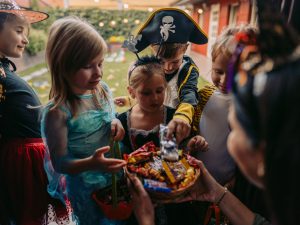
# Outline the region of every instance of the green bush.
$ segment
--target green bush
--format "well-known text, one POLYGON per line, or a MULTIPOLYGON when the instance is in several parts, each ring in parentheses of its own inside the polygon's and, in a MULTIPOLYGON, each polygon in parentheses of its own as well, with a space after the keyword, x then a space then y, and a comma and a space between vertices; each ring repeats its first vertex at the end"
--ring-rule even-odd
POLYGON ((146 20, 150 13, 146 11, 130 10, 107 10, 91 8, 83 8, 81 9, 48 9, 49 18, 46 20, 32 25, 32 29, 30 33, 29 40, 29 44, 27 50, 30 55, 33 55, 40 51, 45 49, 46 39, 47 41, 47 36, 45 32, 47 32, 51 24, 56 20, 63 17, 70 16, 77 16, 85 19, 94 26, 97 31, 101 34, 103 38, 109 42, 118 42, 120 43, 131 34, 135 34, 138 27, 146 20), (112 26, 111 23, 114 19, 116 25, 112 26), (140 20, 140 24, 136 24, 136 20, 140 20), (104 24, 101 28, 99 24, 100 22, 104 24))
POLYGON ((33 24, 33 28, 40 30, 48 30, 49 26, 57 19, 67 16, 71 15, 80 17, 85 19, 95 27, 98 32, 102 35, 104 39, 108 40, 112 36, 123 36, 127 38, 129 34, 134 34, 137 28, 146 20, 149 15, 149 11, 129 10, 106 10, 94 8, 84 8, 80 9, 67 9, 69 10, 61 9, 49 9, 48 13, 49 17, 48 19, 39 23, 33 24), (116 22, 115 26, 111 26, 110 22, 113 20, 116 22), (101 22, 105 25, 100 28, 99 24, 101 22), (140 20, 140 24, 136 24, 136 20, 140 20), (128 20, 125 24, 124 19, 128 20))
POLYGON ((29 43, 26 48, 26 50, 29 54, 30 55, 34 55, 41 51, 45 49, 46 42, 47 38, 47 36, 44 31, 40 30, 31 29, 29 37, 29 43))

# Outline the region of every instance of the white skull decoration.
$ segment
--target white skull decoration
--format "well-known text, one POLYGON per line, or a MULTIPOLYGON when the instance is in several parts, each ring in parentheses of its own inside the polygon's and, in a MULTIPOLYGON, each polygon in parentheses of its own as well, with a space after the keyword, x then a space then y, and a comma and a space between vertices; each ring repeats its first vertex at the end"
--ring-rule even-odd
POLYGON ((164 41, 168 41, 167 40, 169 36, 169 32, 175 33, 175 30, 172 30, 177 26, 173 25, 174 21, 174 18, 171 16, 166 16, 162 18, 162 26, 160 26, 160 33, 164 41))
POLYGON ((164 27, 172 27, 174 20, 175 19, 171 16, 166 16, 162 18, 162 23, 164 27))

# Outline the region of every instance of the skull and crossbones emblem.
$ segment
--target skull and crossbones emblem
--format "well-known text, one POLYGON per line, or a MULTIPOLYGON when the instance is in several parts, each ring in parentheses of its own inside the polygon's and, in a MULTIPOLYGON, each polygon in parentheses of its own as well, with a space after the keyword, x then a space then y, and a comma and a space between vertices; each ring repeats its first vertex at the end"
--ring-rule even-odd
POLYGON ((174 28, 177 27, 173 24, 174 22, 174 18, 171 16, 164 16, 162 19, 162 26, 160 26, 160 33, 164 41, 168 40, 169 36, 169 32, 175 33, 175 32, 174 28))

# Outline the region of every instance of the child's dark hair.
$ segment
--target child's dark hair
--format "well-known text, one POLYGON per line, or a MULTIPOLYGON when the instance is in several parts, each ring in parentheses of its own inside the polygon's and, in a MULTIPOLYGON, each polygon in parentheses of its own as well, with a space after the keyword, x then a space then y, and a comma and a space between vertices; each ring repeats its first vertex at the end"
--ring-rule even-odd
POLYGON ((185 52, 187 48, 188 44, 186 43, 162 43, 160 47, 160 45, 152 45, 152 47, 158 56, 158 57, 162 58, 169 59, 178 54, 179 51, 185 52))
POLYGON ((133 87, 137 87, 140 83, 148 79, 154 75, 154 74, 158 74, 162 76, 165 80, 164 72, 163 71, 163 67, 160 59, 159 59, 153 55, 149 56, 144 56, 139 58, 132 66, 129 71, 128 76, 128 80, 129 86, 133 87))
POLYGON ((17 20, 23 21, 21 22, 29 26, 28 22, 27 22, 21 18, 21 17, 14 14, 4 12, 0 12, 0 32, 3 28, 5 23, 8 22, 15 21, 15 20, 19 21, 17 20))
POLYGON ((162 61, 153 55, 149 55, 151 56, 145 55, 147 56, 144 56, 138 59, 134 64, 135 66, 139 66, 149 64, 156 64, 154 63, 160 64, 161 62, 162 61))
MULTIPOLYGON (((10 14, 8 13, 1 12, 0 15, 0 32, 3 28, 4 24, 7 20, 7 19, 10 14)), ((12 13, 11 15, 13 15, 12 13)))

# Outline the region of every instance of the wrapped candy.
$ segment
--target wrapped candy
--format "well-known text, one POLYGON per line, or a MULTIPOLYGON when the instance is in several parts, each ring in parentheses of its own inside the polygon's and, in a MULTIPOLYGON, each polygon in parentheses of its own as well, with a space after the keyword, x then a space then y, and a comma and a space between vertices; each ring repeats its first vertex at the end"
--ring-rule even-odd
POLYGON ((174 161, 178 161, 179 157, 179 155, 175 137, 173 134, 171 139, 168 139, 167 136, 167 126, 161 125, 160 126, 160 140, 161 158, 165 160, 174 161))
MULTIPOLYGON (((127 166, 128 172, 135 173, 143 180, 145 189, 147 190, 152 200, 159 203, 169 203, 174 202, 177 198, 186 194, 200 175, 200 171, 198 167, 191 165, 188 160, 189 156, 182 153, 182 151, 177 149, 177 146, 175 140, 166 140, 165 135, 162 135, 163 143, 160 149, 155 146, 153 142, 149 142, 130 154, 124 154, 124 158, 127 162, 127 166), (168 144, 170 144, 175 147, 170 150, 168 144)), ((165 130, 162 132, 166 132, 166 128, 165 130)))

